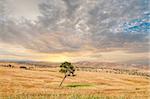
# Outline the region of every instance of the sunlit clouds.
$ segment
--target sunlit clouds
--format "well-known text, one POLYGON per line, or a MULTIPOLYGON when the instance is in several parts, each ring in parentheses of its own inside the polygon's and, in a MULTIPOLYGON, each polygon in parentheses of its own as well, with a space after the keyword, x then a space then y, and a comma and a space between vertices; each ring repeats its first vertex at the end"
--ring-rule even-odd
POLYGON ((73 62, 82 61, 114 62, 125 63, 141 63, 147 64, 149 51, 149 44, 150 22, 149 23, 150 15, 149 8, 150 4, 150 0, 1 0, 0 5, 0 12, 1 10, 0 19, 0 60, 26 60, 41 61, 58 62, 69 61, 73 62))

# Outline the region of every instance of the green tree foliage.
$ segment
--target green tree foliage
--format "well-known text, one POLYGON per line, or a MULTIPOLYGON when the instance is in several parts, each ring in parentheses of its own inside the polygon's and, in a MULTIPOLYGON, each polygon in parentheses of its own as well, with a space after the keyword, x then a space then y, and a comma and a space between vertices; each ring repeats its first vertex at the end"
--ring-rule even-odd
POLYGON ((61 64, 60 67, 61 68, 59 72, 66 74, 65 75, 63 79, 60 84, 60 86, 61 86, 67 76, 75 76, 74 72, 75 74, 75 67, 69 62, 65 62, 61 64))

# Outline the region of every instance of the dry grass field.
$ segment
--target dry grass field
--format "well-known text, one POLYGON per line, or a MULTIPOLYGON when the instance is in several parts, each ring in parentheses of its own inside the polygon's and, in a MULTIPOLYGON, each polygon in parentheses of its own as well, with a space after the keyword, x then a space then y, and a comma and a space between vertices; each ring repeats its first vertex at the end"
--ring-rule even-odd
POLYGON ((73 77, 67 77, 65 81, 64 82, 62 88, 58 87, 63 77, 63 74, 59 73, 59 68, 36 68, 29 70, 17 68, 13 68, 0 66, 0 99, 150 99, 150 78, 145 76, 132 75, 122 74, 109 73, 102 71, 98 72, 90 71, 92 72, 86 71, 76 71, 77 76, 73 77))

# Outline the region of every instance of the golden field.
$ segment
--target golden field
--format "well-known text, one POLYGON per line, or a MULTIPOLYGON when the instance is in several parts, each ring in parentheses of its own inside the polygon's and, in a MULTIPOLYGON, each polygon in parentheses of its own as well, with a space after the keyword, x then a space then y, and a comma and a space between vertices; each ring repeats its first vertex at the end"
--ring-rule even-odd
MULTIPOLYGON (((150 99, 150 77, 134 75, 122 74, 118 74, 110 72, 110 73, 103 71, 105 70, 98 71, 100 72, 94 71, 90 71, 92 70, 86 71, 80 70, 76 71, 76 76, 74 77, 67 77, 64 82, 61 88, 60 89, 59 85, 64 75, 61 73, 59 73, 59 68, 42 68, 36 67, 30 70, 23 69, 19 68, 16 65, 16 68, 6 67, 0 66, 0 99, 68 99, 120 99, 150 99)), ((144 72, 150 72, 147 70, 141 70, 144 72)))

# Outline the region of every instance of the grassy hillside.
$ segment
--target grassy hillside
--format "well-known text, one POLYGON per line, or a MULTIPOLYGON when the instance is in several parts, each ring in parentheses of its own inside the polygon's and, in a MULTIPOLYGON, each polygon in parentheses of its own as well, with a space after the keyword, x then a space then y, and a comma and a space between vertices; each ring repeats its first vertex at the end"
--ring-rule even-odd
POLYGON ((141 76, 133 75, 122 74, 108 73, 104 71, 97 72, 91 71, 92 72, 86 71, 78 71, 76 72, 77 76, 73 77, 67 77, 63 85, 64 86, 60 88, 58 87, 63 77, 63 74, 59 73, 59 69, 57 68, 35 68, 31 70, 28 70, 16 68, 2 67, 1 65, 0 70, 0 97, 12 99, 30 99, 34 98, 39 99, 51 98, 58 99, 67 99, 65 98, 72 99, 123 99, 148 99, 148 97, 150 97, 149 93, 150 85, 150 78, 145 76, 141 76))

